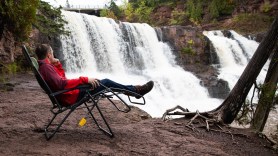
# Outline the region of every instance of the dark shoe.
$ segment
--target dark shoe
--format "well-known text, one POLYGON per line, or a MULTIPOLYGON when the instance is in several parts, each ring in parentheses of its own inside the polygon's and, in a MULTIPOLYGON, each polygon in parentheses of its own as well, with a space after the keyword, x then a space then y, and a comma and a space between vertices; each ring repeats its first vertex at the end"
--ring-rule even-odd
POLYGON ((147 83, 143 85, 139 85, 135 86, 136 92, 137 93, 141 95, 142 96, 135 96, 135 98, 139 99, 140 98, 146 94, 151 91, 154 85, 154 82, 152 81, 151 81, 147 82, 147 83))

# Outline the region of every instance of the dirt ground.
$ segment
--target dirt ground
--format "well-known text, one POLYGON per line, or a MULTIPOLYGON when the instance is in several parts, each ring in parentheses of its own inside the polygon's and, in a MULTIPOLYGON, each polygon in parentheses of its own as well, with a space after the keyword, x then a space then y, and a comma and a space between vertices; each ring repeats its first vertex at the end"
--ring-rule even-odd
MULTIPOLYGON (((85 110, 81 109, 72 114, 64 124, 59 132, 49 141, 45 139, 43 131, 45 124, 48 122, 52 115, 50 111, 51 105, 50 101, 40 88, 33 75, 29 73, 14 75, 7 84, 0 87, 5 91, 0 91, 0 155, 78 155, 222 155, 254 155, 258 156, 277 155, 278 153, 268 148, 269 144, 267 141, 250 132, 241 129, 227 128, 234 135, 212 131, 207 132, 203 129, 199 129, 194 131, 185 127, 186 121, 183 119, 171 120, 166 122, 159 119, 149 118, 148 114, 135 107, 128 113, 123 113, 118 111, 107 101, 101 101, 100 105, 116 137, 111 138, 99 131, 94 124, 90 123, 91 119, 88 119, 86 125, 82 127, 77 126, 78 121, 86 114, 85 110)), ((151 106, 151 103, 146 104, 151 106)))

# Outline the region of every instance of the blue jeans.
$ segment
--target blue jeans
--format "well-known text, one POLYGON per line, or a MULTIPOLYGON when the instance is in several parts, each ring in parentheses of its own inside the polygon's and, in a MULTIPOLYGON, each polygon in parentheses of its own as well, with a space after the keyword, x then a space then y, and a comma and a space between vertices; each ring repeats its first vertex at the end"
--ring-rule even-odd
MULTIPOLYGON (((124 89, 130 91, 134 92, 136 91, 134 86, 132 85, 123 85, 113 81, 109 79, 104 79, 100 80, 100 83, 107 87, 112 88, 124 89)), ((99 86, 93 90, 89 92, 92 94, 92 95, 104 90, 106 88, 104 87, 100 85, 101 86, 99 86)), ((77 100, 79 100, 84 97, 85 93, 86 95, 86 90, 89 89, 89 88, 85 89, 80 89, 79 95, 77 100)))

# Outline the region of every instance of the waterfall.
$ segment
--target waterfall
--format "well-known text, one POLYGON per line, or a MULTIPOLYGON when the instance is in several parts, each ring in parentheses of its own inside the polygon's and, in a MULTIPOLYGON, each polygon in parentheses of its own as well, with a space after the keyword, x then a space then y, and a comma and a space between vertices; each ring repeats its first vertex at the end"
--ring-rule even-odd
POLYGON ((98 78, 99 79, 108 78, 123 84, 135 84, 133 85, 143 84, 150 80, 154 81, 155 85, 152 91, 145 96, 146 100, 146 106, 138 106, 154 117, 161 117, 165 110, 179 105, 192 111, 206 111, 211 110, 220 105, 221 100, 215 99, 209 97, 207 89, 200 85, 200 80, 190 72, 185 71, 175 63, 175 57, 172 53, 171 49, 167 44, 160 41, 155 29, 146 24, 120 22, 118 23, 111 19, 102 17, 102 18, 79 13, 63 11, 63 14, 68 23, 65 27, 72 32, 69 36, 61 36, 63 58, 62 59, 66 68, 66 73, 69 78, 77 77, 81 75, 98 78))
MULTIPOLYGON (((214 47, 218 57, 219 57, 220 65, 216 66, 219 70, 220 74, 219 73, 218 78, 221 78, 229 82, 229 88, 233 88, 235 84, 241 75, 246 66, 256 50, 259 44, 259 43, 253 40, 247 38, 239 34, 234 31, 230 31, 227 33, 229 33, 228 37, 224 36, 224 34, 220 31, 206 31, 202 33, 209 38, 214 47)), ((263 83, 266 73, 269 62, 268 61, 261 71, 257 79, 258 83, 263 83)), ((252 96, 250 91, 249 93, 249 98, 252 96)))

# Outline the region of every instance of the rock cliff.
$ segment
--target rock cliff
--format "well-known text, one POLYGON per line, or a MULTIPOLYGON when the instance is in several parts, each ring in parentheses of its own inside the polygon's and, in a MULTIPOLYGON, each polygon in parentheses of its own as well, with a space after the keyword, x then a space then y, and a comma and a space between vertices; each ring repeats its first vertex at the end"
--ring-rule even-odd
POLYGON ((176 57, 177 64, 184 68, 186 70, 191 72, 198 77, 201 81, 200 83, 207 88, 211 97, 220 98, 224 99, 228 94, 230 90, 226 81, 217 78, 218 73, 217 69, 212 66, 219 63, 217 56, 213 49, 213 47, 210 42, 202 33, 202 29, 197 27, 187 26, 170 26, 158 28, 162 34, 160 38, 163 42, 167 42, 171 46, 174 53, 176 57))

